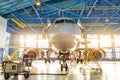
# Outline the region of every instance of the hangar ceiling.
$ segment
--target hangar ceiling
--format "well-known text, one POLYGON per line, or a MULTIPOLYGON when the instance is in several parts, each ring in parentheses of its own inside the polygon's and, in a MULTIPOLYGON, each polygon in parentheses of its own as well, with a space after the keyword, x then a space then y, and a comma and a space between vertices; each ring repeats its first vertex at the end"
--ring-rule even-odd
POLYGON ((41 6, 36 6, 35 4, 37 0, 0 0, 0 15, 8 20, 8 24, 7 31, 13 33, 41 33, 41 30, 47 25, 47 21, 53 22, 56 18, 61 17, 69 17, 73 18, 76 22, 79 20, 81 21, 82 25, 86 28, 88 33, 92 33, 96 34, 101 33, 105 33, 110 34, 114 33, 119 34, 120 32, 120 0, 38 0, 41 2, 41 6))

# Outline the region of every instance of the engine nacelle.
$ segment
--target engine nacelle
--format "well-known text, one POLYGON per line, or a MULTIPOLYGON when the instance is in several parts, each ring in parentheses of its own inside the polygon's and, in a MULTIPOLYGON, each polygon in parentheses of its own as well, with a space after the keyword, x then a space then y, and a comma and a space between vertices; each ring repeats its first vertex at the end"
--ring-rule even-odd
POLYGON ((88 49, 84 51, 84 56, 87 57, 87 60, 94 61, 99 61, 103 59, 103 56, 104 58, 106 54, 104 50, 102 49, 98 49, 88 48, 88 49))
POLYGON ((24 49, 23 58, 23 59, 27 59, 34 60, 39 58, 39 50, 37 49, 26 49, 25 51, 24 49))

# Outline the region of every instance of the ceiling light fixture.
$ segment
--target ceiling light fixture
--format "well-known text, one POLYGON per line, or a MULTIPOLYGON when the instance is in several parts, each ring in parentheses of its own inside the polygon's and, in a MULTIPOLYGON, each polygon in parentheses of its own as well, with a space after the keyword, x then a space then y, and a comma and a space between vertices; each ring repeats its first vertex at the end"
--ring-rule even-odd
POLYGON ((109 19, 107 18, 106 17, 105 22, 109 22, 109 19))
POLYGON ((40 0, 36 0, 36 4, 35 2, 36 6, 38 6, 38 8, 41 4, 40 0))

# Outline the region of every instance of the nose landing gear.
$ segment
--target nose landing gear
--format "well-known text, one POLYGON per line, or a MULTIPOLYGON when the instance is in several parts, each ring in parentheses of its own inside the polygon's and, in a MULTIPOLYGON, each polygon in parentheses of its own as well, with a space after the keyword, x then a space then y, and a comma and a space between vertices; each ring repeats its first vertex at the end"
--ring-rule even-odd
POLYGON ((63 57, 60 62, 61 66, 61 70, 62 72, 64 68, 67 73, 68 69, 68 66, 66 60, 66 59, 67 58, 63 57))
POLYGON ((63 61, 63 63, 61 63, 61 71, 63 71, 64 67, 66 72, 68 71, 68 66, 66 61, 63 61))

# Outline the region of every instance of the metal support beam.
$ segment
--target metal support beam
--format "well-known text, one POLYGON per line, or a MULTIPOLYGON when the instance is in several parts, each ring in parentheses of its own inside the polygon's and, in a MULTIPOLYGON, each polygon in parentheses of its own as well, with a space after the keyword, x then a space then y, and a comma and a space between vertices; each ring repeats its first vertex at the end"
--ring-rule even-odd
MULTIPOLYGON (((100 19, 98 18, 102 19, 106 19, 106 17, 100 17, 102 18, 98 17, 81 17, 81 19, 90 19, 88 20, 95 19, 100 19)), ((38 19, 40 18, 28 18, 22 17, 24 18, 18 18, 21 19, 38 19)), ((109 20, 114 19, 120 19, 119 17, 111 17, 113 18, 108 18, 109 20)), ((16 17, 12 17, 10 18, 5 18, 8 19, 16 19, 16 17)), ((41 17, 40 19, 47 19, 49 18, 43 17, 45 18, 41 17)), ((51 17, 51 19, 55 19, 57 17, 51 17)), ((78 19, 78 17, 73 17, 76 19, 78 19)), ((73 18, 72 16, 71 18, 73 18)), ((100 22, 99 21, 99 23, 100 23, 100 22)))
POLYGON ((42 3, 45 5, 52 8, 63 11, 67 13, 71 14, 75 16, 79 16, 78 17, 80 16, 76 14, 69 11, 67 11, 63 9, 58 8, 47 4, 46 3, 42 3))
POLYGON ((8 25, 10 25, 16 29, 16 30, 21 31, 23 31, 21 29, 12 24, 8 23, 8 25))
POLYGON ((91 9, 89 11, 86 17, 87 17, 91 14, 93 9, 98 1, 99 0, 96 0, 93 5, 91 9))
POLYGON ((111 39, 112 51, 112 60, 115 60, 116 59, 115 46, 115 41, 114 36, 115 35, 111 34, 111 39))
POLYGON ((46 17, 57 14, 58 12, 59 11, 55 11, 51 14, 49 14, 44 17, 46 17))
MULTIPOLYGON (((28 26, 31 30, 31 31, 35 32, 35 30, 31 27, 26 24, 25 25, 25 21, 21 18, 20 20, 24 23, 25 26, 28 26)), ((16 15, 18 14, 13 14, 13 16, 14 16, 18 19, 16 15)))
MULTIPOLYGON (((106 2, 111 5, 116 7, 116 8, 119 10, 115 12, 110 18, 114 17, 120 10, 120 8, 116 6, 107 0, 103 0, 106 2)), ((104 31, 112 25, 110 24, 103 29, 104 31)), ((118 19, 114 21, 115 22, 119 21, 118 20, 118 19)))
MULTIPOLYGON (((9 15, 10 13, 17 12, 21 11, 22 9, 21 7, 19 7, 19 5, 23 5, 25 9, 26 8, 27 9, 27 8, 30 8, 32 6, 30 5, 29 0, 20 0, 20 1, 23 1, 20 4, 17 4, 18 5, 12 8, 11 10, 10 8, 5 8, 6 10, 9 10, 9 12, 5 12, 4 14, 1 15, 9 15), (10 9, 10 10, 9 9, 10 9)), ((35 3, 36 2, 36 0, 32 0, 33 3, 35 3)), ((2 9, 2 7, 1 7, 1 11, 0 12, 4 11, 4 9, 2 9)), ((45 2, 50 0, 45 0, 41 2, 45 2)), ((18 0, 16 0, 17 2, 18 3, 18 0)), ((10 5, 12 5, 11 3, 10 5)), ((6 5, 4 5, 6 7, 6 5)), ((8 3, 7 1, 6 2, 8 3)), ((14 2, 15 3, 15 1, 14 2)), ((10 0, 11 1, 11 0, 10 0)))
POLYGON ((40 19, 40 16, 38 12, 34 6, 31 0, 30 1, 30 3, 36 14, 40 20, 41 24, 42 23, 44 22, 40 19))
POLYGON ((69 9, 80 5, 84 3, 86 3, 84 2, 86 1, 82 2, 78 4, 71 6, 67 8, 65 8, 65 10, 69 10, 69 9))
POLYGON ((80 14, 80 18, 81 17, 84 11, 83 9, 80 14))
POLYGON ((6 14, 4 13, 8 12, 13 8, 22 2, 24 0, 20 0, 16 2, 8 9, 4 9, 4 10, 1 15, 6 14))
MULTIPOLYGON (((86 17, 87 17, 91 14, 93 9, 98 1, 99 0, 96 0, 93 5, 91 9, 89 11, 86 17)), ((89 27, 87 31, 89 31, 93 28, 92 27, 91 25, 90 28, 89 27)))
MULTIPOLYGON (((117 14, 119 10, 120 12, 120 7, 119 7, 115 5, 107 0, 104 0, 104 1, 113 6, 117 8, 118 9, 117 14)), ((115 12, 112 17, 116 14, 115 12)), ((120 2, 119 5, 120 6, 120 2)))
MULTIPOLYGON (((114 30, 113 31, 114 33, 120 30, 120 27, 114 30)), ((119 18, 119 20, 120 20, 120 19, 119 18)))
MULTIPOLYGON (((95 19, 95 23, 101 19, 101 18, 98 17, 96 21, 95 19)), ((90 28, 89 27, 87 31, 90 31, 93 27, 92 25, 90 28)), ((103 16, 105 13, 102 14, 102 15, 103 16)))
POLYGON ((28 14, 29 17, 32 17, 29 12, 25 9, 23 5, 21 4, 20 6, 24 11, 27 15, 28 14))
POLYGON ((8 26, 7 25, 7 29, 8 33, 10 31, 14 32, 18 32, 16 30, 8 26))
POLYGON ((28 24, 25 24, 25 22, 22 18, 21 20, 25 25, 30 28, 31 31, 36 32, 32 27, 27 25, 28 24))

